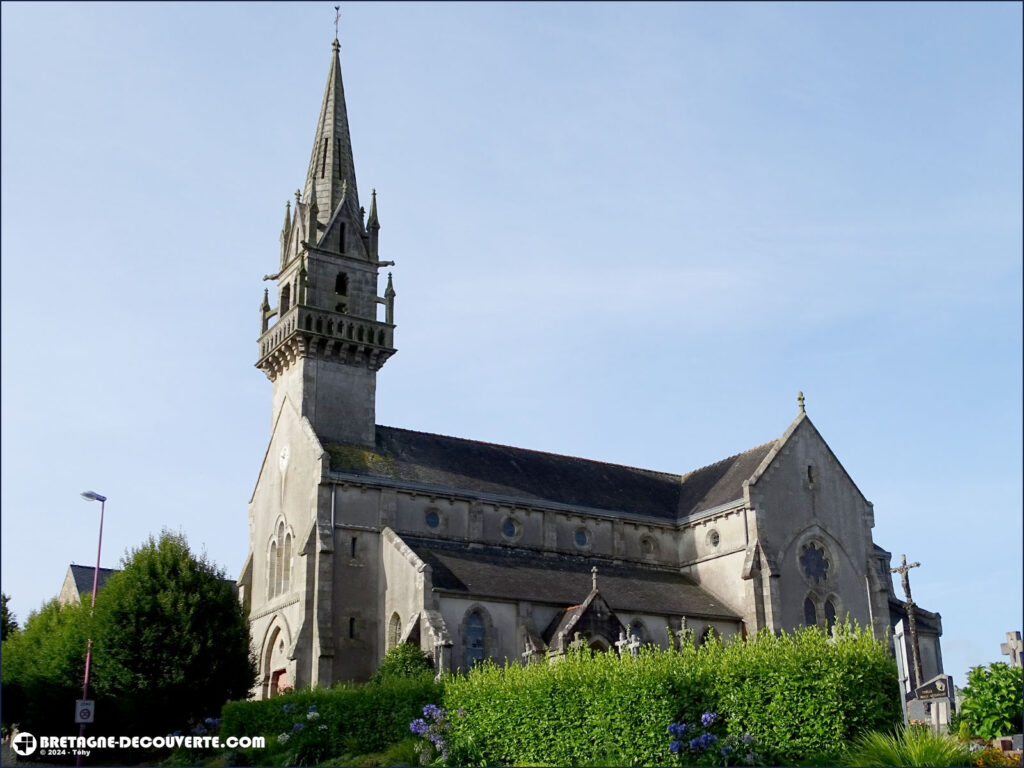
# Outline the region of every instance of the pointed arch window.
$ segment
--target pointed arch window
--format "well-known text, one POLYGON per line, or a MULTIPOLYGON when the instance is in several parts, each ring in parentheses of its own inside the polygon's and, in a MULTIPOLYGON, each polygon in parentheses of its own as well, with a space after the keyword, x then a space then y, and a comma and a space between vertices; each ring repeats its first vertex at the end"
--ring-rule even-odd
POLYGON ((287 284, 281 289, 280 306, 280 310, 279 314, 283 316, 287 312, 290 307, 291 299, 291 284, 287 284))
POLYGON ((485 657, 486 629, 485 621, 479 610, 474 610, 466 616, 464 627, 464 661, 463 668, 467 671, 477 664, 481 663, 485 657))
POLYGON ((810 597, 806 597, 804 605, 804 617, 805 625, 810 626, 817 626, 817 612, 816 607, 813 601, 810 597))
POLYGON ((291 586, 292 540, 291 532, 282 520, 278 524, 277 528, 272 536, 268 550, 268 580, 267 594, 268 600, 289 590, 291 586))
POLYGON ((827 629, 831 630, 836 621, 836 609, 834 603, 830 599, 825 601, 824 610, 826 625, 827 629))
POLYGON ((401 619, 398 613, 394 612, 389 621, 388 634, 386 646, 388 650, 394 648, 401 642, 402 626, 401 619))

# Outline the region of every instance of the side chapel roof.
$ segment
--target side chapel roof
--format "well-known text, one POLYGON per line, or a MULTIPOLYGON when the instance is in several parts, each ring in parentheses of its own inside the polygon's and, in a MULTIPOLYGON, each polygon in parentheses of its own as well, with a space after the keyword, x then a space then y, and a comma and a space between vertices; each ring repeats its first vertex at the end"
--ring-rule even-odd
POLYGON ((628 563, 618 563, 600 558, 536 552, 520 548, 471 544, 403 535, 402 539, 422 561, 431 567, 434 590, 456 595, 571 606, 577 604, 592 591, 592 566, 599 563, 601 595, 612 610, 731 619, 738 619, 738 615, 676 570, 628 563))

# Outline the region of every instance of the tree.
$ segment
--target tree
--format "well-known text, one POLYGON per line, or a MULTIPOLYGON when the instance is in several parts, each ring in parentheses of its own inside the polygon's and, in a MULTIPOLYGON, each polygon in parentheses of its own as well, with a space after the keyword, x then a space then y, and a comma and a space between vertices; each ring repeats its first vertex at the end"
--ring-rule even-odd
POLYGON ((28 616, 24 628, 12 634, 3 641, 2 651, 3 663, 0 667, 0 684, 3 690, 3 720, 6 725, 17 723, 24 730, 60 735, 78 732, 73 720, 73 702, 81 697, 87 637, 89 632, 89 610, 77 604, 61 606, 55 598, 28 616))
POLYGON ((121 731, 154 735, 169 733, 218 714, 227 699, 246 698, 255 681, 255 660, 250 651, 248 622, 231 581, 225 580, 223 570, 192 554, 183 535, 164 531, 158 540, 153 537, 125 557, 122 570, 109 578, 97 601, 94 655, 97 712, 106 700, 121 731))
POLYGON ((972 734, 985 739, 989 739, 1020 732, 1022 727, 1022 698, 1024 694, 1024 671, 1019 667, 1012 667, 1004 662, 995 662, 988 667, 977 666, 968 671, 968 685, 963 689, 964 698, 961 710, 961 722, 966 724, 972 734))
POLYGON ((0 626, 0 641, 9 639, 7 638, 19 629, 18 625, 13 614, 9 611, 8 604, 10 598, 8 595, 0 593, 0 622, 2 622, 2 626, 0 626))

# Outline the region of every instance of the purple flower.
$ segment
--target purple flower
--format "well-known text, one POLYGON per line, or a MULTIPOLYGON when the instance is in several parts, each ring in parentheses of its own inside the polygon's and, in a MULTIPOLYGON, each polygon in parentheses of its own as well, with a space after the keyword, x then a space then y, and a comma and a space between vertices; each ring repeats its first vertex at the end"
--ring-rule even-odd
POLYGON ((315 705, 310 705, 307 710, 307 713, 311 713, 316 711, 316 705, 314 704, 315 705))
POLYGON ((729 755, 733 752, 733 747, 726 745, 721 748, 720 752, 723 757, 727 757, 729 755))
POLYGON ((299 732, 303 730, 304 728, 304 724, 300 722, 293 724, 293 731, 295 732, 299 732))
POLYGON ((677 740, 673 740, 670 745, 670 752, 675 754, 681 750, 683 745, 681 741, 677 740))
POLYGON ((702 748, 707 748, 718 741, 718 737, 713 734, 709 733, 705 733, 700 737, 702 744, 702 748))
POLYGON ((423 709, 423 714, 425 718, 429 718, 435 720, 439 720, 445 718, 446 712, 444 709, 433 704, 427 704, 423 709))
POLYGON ((703 726, 707 727, 714 723, 717 718, 717 714, 713 712, 708 711, 703 714, 701 718, 701 722, 703 726))
POLYGON ((748 746, 754 743, 755 739, 753 735, 748 733, 741 736, 741 741, 743 744, 748 746))
POLYGON ((417 718, 410 723, 410 731, 417 735, 424 735, 427 731, 429 726, 423 718, 417 718))
POLYGON ((703 745, 701 743, 701 737, 696 737, 691 739, 688 746, 690 751, 699 751, 703 749, 703 745))
POLYGON ((217 718, 209 717, 204 720, 205 725, 210 728, 216 728, 219 724, 219 719, 217 718))
POLYGON ((669 725, 669 734, 673 736, 684 736, 689 729, 689 725, 685 723, 680 723, 678 724, 674 723, 669 725))

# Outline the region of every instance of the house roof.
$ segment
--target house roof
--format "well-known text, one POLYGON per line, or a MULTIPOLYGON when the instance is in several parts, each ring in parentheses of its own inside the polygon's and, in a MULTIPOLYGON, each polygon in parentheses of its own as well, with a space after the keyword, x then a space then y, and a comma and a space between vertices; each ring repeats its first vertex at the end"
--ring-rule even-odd
POLYGON ((626 512, 668 520, 685 517, 743 497, 742 482, 750 477, 774 443, 769 443, 686 474, 677 475, 536 451, 377 425, 375 452, 325 441, 333 471, 361 475, 376 476, 442 488, 494 494, 614 512, 626 512))
MULTIPOLYGON (((87 593, 92 593, 95 567, 75 564, 70 564, 70 570, 77 592, 81 595, 87 593)), ((103 588, 110 576, 117 572, 117 569, 105 568, 99 568, 99 572, 97 582, 97 592, 103 588)))
POLYGON ((470 544, 402 535, 402 540, 432 569, 434 590, 457 595, 551 604, 561 607, 582 604, 592 590, 592 567, 597 566, 600 593, 611 609, 659 615, 702 616, 712 618, 739 619, 738 615, 676 570, 617 562, 600 558, 536 552, 518 548, 470 544))

